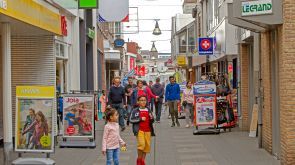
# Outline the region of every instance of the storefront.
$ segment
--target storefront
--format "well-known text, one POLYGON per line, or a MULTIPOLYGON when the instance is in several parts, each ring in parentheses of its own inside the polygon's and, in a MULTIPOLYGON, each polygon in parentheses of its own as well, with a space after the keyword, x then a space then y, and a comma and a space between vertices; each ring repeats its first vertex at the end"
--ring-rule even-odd
MULTIPOLYGON (((229 13, 229 20, 231 24, 241 27, 240 36, 243 43, 239 43, 239 49, 241 68, 241 85, 242 89, 241 93, 242 97, 241 100, 245 100, 249 102, 242 102, 241 110, 244 120, 244 129, 249 131, 249 124, 251 120, 251 111, 254 103, 258 101, 259 107, 259 119, 258 123, 261 127, 258 128, 258 138, 259 146, 264 148, 278 158, 282 160, 281 164, 294 164, 294 147, 283 147, 286 146, 294 146, 290 138, 295 135, 288 131, 294 121, 289 118, 290 114, 285 112, 291 112, 286 104, 291 97, 285 95, 293 90, 292 84, 288 83, 292 77, 288 71, 290 67, 294 67, 295 64, 287 52, 293 51, 292 46, 295 42, 288 42, 288 37, 295 29, 286 27, 292 27, 289 22, 289 16, 294 9, 287 9, 293 6, 295 2, 289 2, 290 4, 282 5, 288 2, 282 0, 270 1, 272 0, 250 1, 243 1, 238 0, 229 5, 228 11, 229 13), (258 100, 248 100, 254 96, 258 100), (248 82, 245 78, 251 77, 248 82), (287 66, 285 61, 289 61, 287 66)), ((290 101, 289 106, 295 106, 290 101)))
POLYGON ((0 130, 1 133, 4 137, 4 146, 8 145, 9 149, 12 145, 12 140, 15 117, 15 104, 16 86, 25 85, 55 86, 56 82, 55 67, 56 65, 55 60, 54 35, 61 35, 61 18, 58 9, 50 5, 45 2, 41 3, 33 1, 15 0, 4 0, 0 6, 1 50, 0 56, 1 62, 0 73, 1 77, 0 84, 1 91, 0 96, 0 105, 2 105, 0 109, 0 119, 3 118, 3 126, 4 130, 0 130))

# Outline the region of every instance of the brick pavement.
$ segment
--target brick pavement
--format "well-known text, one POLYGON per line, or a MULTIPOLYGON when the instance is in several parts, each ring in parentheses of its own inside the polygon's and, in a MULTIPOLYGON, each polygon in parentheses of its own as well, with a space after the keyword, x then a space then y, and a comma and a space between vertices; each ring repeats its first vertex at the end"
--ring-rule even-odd
MULTIPOLYGON (((163 119, 161 123, 155 125, 157 134, 156 138, 153 138, 152 147, 152 153, 147 156, 147 165, 249 165, 247 164, 256 165, 280 165, 279 161, 275 160, 271 155, 264 150, 257 148, 257 139, 247 137, 247 132, 237 132, 223 133, 219 135, 201 135, 196 136, 192 134, 193 128, 188 129, 184 127, 184 120, 181 119, 182 127, 178 128, 170 128, 170 120, 163 119)), ((96 141, 98 145, 96 149, 88 149, 60 148, 56 147, 55 154, 52 155, 52 159, 54 159, 58 165, 101 165, 105 164, 105 158, 100 152, 103 127, 103 122, 98 122, 99 128, 96 132, 97 136, 96 141)), ((136 160, 136 141, 131 131, 131 127, 128 127, 121 135, 123 139, 127 142, 128 147, 128 151, 124 152, 121 152, 120 159, 120 165, 134 165, 136 160)), ((1 163, 3 158, 1 153, 0 159, 1 163)), ((13 158, 16 159, 16 154, 13 154, 13 158)))

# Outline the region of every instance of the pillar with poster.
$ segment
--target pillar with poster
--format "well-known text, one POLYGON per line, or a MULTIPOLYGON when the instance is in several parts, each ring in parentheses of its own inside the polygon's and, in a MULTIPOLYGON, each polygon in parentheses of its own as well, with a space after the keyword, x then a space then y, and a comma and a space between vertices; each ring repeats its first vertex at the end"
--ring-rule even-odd
POLYGON ((216 101, 216 86, 215 82, 204 80, 198 82, 194 84, 195 105, 195 121, 196 129, 194 132, 195 135, 204 134, 217 134, 220 132, 219 129, 215 129, 217 128, 217 122, 216 101))

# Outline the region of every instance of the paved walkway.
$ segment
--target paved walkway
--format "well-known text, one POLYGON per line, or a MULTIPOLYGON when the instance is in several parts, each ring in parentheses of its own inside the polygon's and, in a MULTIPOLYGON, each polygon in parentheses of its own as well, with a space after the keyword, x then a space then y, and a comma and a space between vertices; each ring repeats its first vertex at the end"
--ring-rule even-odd
MULTIPOLYGON (((178 128, 170 128, 170 120, 164 118, 161 123, 155 125, 157 136, 153 139, 152 148, 152 153, 147 156, 147 164, 150 165, 250 165, 278 165, 281 163, 276 160, 268 153, 265 150, 257 148, 257 138, 248 138, 248 133, 242 132, 232 132, 222 133, 219 135, 192 135, 193 128, 188 129, 184 127, 184 120, 181 120, 182 127, 178 128)), ((96 149, 86 149, 60 148, 56 147, 56 151, 51 157, 56 161, 57 165, 65 165, 69 164, 74 165, 101 165, 105 164, 105 158, 101 153, 101 142, 103 130, 103 122, 98 122, 99 128, 96 132, 97 136, 96 142, 98 146, 96 149)), ((136 141, 131 131, 131 127, 128 127, 121 135, 123 139, 127 142, 128 151, 124 152, 121 152, 120 165, 135 165, 136 157, 136 141)), ((0 154, 0 165, 3 159, 3 154, 0 154)), ((13 159, 16 159, 17 154, 13 153, 13 159)), ((25 154, 25 156, 32 156, 29 154, 25 154)))

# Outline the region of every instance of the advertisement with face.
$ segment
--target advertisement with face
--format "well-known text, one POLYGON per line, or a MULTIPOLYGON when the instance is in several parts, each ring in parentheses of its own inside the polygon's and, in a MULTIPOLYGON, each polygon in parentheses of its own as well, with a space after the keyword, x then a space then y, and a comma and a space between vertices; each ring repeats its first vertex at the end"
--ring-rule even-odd
POLYGON ((53 99, 49 98, 52 96, 54 97, 54 88, 39 87, 17 87, 16 113, 15 147, 15 151, 30 152, 54 152, 53 124, 53 112, 54 108, 53 103, 53 99))
POLYGON ((65 95, 63 98, 63 118, 64 123, 63 128, 63 136, 66 137, 86 137, 90 138, 94 137, 93 122, 94 124, 94 96, 92 95, 65 95))

